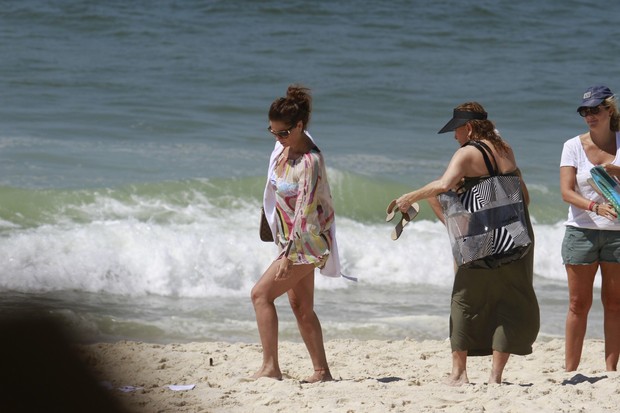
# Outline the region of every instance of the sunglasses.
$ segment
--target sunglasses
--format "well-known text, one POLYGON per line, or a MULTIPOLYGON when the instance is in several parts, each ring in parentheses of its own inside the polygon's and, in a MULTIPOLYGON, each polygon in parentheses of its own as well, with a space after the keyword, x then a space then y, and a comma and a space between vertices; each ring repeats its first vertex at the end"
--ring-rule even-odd
MULTIPOLYGON (((582 107, 578 109, 578 112, 581 117, 585 117, 589 115, 596 115, 600 113, 601 109, 601 105, 599 105, 595 107, 582 107)), ((603 108, 607 108, 604 105, 603 108)))
POLYGON ((278 137, 283 139, 288 138, 293 128, 294 130, 295 126, 292 127, 287 130, 274 131, 271 127, 272 126, 268 126, 267 130, 272 134, 278 137))

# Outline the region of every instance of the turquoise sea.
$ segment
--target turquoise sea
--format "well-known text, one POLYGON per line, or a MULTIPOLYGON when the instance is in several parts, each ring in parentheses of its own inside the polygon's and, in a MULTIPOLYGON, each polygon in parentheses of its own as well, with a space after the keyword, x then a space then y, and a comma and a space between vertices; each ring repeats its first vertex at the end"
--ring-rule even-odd
MULTIPOLYGON (((338 238, 345 273, 358 277, 359 282, 317 276, 316 307, 327 339, 446 339, 453 272, 447 234, 427 205, 398 241, 392 241, 384 210, 391 199, 440 175, 457 146, 451 134, 437 135, 457 104, 471 100, 481 101, 505 139, 513 146, 533 200, 530 206, 536 237, 535 286, 541 306, 541 340, 563 335, 568 293, 559 251, 567 209, 559 194, 558 167, 563 142, 586 129, 576 111, 582 92, 593 83, 620 90, 617 73, 620 56, 620 3, 573 0, 477 1, 308 1, 90 0, 4 0, 0 14, 0 312, 12 313, 34 305, 56 316, 91 342, 126 339, 165 343, 208 340, 259 342, 248 292, 275 255, 274 247, 258 240, 258 217, 268 158, 275 141, 266 131, 268 106, 291 83, 300 82, 313 90, 314 110, 309 129, 325 155, 337 212, 338 238)), ((278 302, 282 340, 300 340, 294 319, 284 298, 278 302)), ((598 288, 587 337, 602 338, 602 320, 598 288)))

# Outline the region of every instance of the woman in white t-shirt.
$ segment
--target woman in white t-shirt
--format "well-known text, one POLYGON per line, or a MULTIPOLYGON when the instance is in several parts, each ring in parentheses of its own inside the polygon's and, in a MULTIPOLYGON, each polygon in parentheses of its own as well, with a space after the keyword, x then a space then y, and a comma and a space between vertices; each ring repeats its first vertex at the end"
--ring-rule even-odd
POLYGON ((577 111, 584 118, 589 130, 565 142, 562 153, 560 169, 560 186, 563 200, 570 204, 562 248, 562 258, 567 272, 569 293, 569 307, 566 321, 565 366, 566 371, 576 371, 580 361, 587 324, 588 313, 592 304, 594 278, 599 268, 602 276, 601 298, 604 311, 605 357, 607 371, 616 371, 620 352, 620 225, 616 210, 588 183, 591 168, 602 164, 611 174, 620 171, 620 153, 619 112, 615 97, 609 88, 602 86, 594 86, 587 89, 577 111))

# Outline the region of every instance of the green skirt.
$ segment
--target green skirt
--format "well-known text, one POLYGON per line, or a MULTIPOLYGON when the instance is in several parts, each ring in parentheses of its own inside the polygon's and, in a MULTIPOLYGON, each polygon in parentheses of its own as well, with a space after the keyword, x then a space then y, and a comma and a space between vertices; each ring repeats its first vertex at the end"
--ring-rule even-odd
POLYGON ((533 267, 534 249, 533 244, 529 253, 521 259, 494 269, 457 269, 452 295, 450 321, 450 338, 452 351, 467 351, 469 356, 478 356, 489 355, 496 351, 520 355, 530 354, 540 327, 539 308, 533 285, 533 267))

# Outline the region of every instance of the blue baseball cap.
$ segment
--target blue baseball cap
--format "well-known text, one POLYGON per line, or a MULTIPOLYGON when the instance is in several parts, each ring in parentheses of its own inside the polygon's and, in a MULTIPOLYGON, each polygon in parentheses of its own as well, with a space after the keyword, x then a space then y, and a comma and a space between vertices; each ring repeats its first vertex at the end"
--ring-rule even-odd
POLYGON ((583 95, 581 104, 578 109, 578 110, 583 107, 595 107, 599 105, 606 99, 615 95, 613 93, 608 87, 599 85, 600 86, 593 86, 589 88, 585 91, 583 95))

